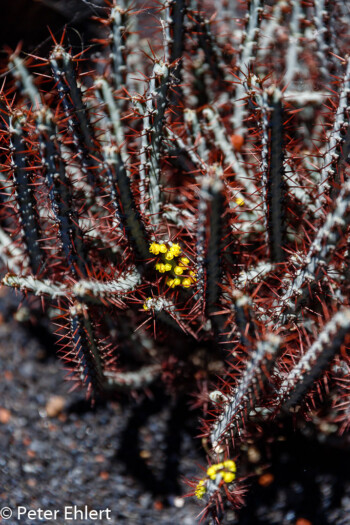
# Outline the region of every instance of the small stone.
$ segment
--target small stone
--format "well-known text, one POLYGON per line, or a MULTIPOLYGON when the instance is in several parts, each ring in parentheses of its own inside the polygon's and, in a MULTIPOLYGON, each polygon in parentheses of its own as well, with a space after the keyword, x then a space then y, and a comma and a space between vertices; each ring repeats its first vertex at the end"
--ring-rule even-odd
POLYGON ((274 479, 274 477, 272 473, 266 473, 262 475, 261 475, 258 480, 259 485, 263 487, 267 487, 273 483, 274 479))
POLYGON ((52 418, 56 417, 63 411, 65 404, 65 398, 61 396, 51 396, 46 404, 46 413, 48 417, 52 418))
POLYGON ((4 408, 0 408, 0 423, 5 424, 7 424, 10 420, 11 419, 11 415, 10 411, 4 408))
POLYGON ((139 456, 143 459, 147 459, 151 457, 151 455, 150 451, 146 450, 141 450, 139 454, 139 456))
POLYGON ((259 462, 261 458, 261 455, 257 448, 253 446, 250 446, 248 449, 248 461, 251 463, 255 464, 259 462))

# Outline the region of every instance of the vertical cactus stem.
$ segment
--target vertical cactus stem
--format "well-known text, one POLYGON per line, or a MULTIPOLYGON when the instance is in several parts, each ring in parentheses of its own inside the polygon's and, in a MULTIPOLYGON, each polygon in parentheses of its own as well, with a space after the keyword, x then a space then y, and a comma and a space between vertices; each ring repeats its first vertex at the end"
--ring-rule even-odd
POLYGON ((247 21, 241 46, 241 51, 238 63, 237 65, 239 69, 239 78, 242 82, 237 84, 234 101, 232 100, 233 109, 232 122, 232 130, 237 134, 245 136, 246 130, 244 123, 245 113, 245 101, 243 100, 245 92, 244 88, 243 81, 252 65, 254 60, 255 55, 254 51, 257 44, 257 39, 259 32, 260 19, 262 10, 262 5, 261 0, 251 0, 249 3, 249 9, 247 15, 247 21))
POLYGON ((192 148, 197 152, 200 159, 204 162, 208 162, 208 157, 209 149, 203 136, 196 111, 186 108, 184 111, 184 123, 185 125, 189 143, 191 144, 191 150, 192 148))
POLYGON ((235 320, 240 339, 241 344, 244 348, 248 355, 252 352, 252 344, 256 339, 256 335, 253 322, 252 315, 251 301, 250 297, 243 294, 239 292, 234 292, 232 297, 235 313, 235 320))
MULTIPOLYGON (((112 84, 114 90, 120 90, 125 86, 126 78, 126 53, 125 38, 127 19, 126 11, 118 5, 113 7, 112 8, 110 13, 111 29, 109 40, 110 40, 110 57, 112 66, 110 75, 112 84)), ((122 105, 124 101, 120 100, 116 100, 118 105, 122 105)))
POLYGON ((205 108, 203 111, 203 115, 206 119, 208 123, 208 129, 213 133, 215 141, 215 145, 222 151, 226 164, 231 167, 235 174, 237 182, 244 188, 245 194, 237 194, 237 197, 254 201, 254 197, 257 193, 254 183, 250 180, 249 175, 244 167, 241 157, 235 153, 232 146, 227 139, 227 133, 216 111, 212 108, 205 108))
MULTIPOLYGON (((186 9, 186 4, 185 0, 169 0, 166 2, 167 8, 167 19, 166 21, 169 28, 170 35, 169 46, 169 55, 167 62, 171 64, 180 59, 181 59, 184 51, 184 43, 185 31, 184 20, 186 9)), ((181 80, 182 62, 180 60, 172 70, 172 75, 175 79, 175 83, 179 83, 181 80)))
POLYGON ((207 310, 209 315, 217 310, 221 291, 220 284, 222 276, 221 255, 223 227, 221 218, 224 210, 224 204, 223 185, 221 181, 220 171, 222 175, 222 171, 218 167, 218 172, 212 182, 209 190, 210 194, 209 234, 209 239, 206 256, 207 270, 206 298, 207 310))
POLYGON ((45 180, 49 191, 49 196, 55 221, 58 226, 60 240, 62 244, 62 249, 73 275, 87 276, 87 270, 89 266, 88 256, 83 241, 83 233, 79 226, 78 215, 75 213, 73 205, 73 191, 72 184, 66 172, 66 167, 62 158, 62 153, 60 147, 56 125, 53 121, 53 116, 50 110, 42 110, 40 113, 39 139, 41 154, 43 159, 45 180))
POLYGON ((202 16, 198 9, 196 11, 191 13, 196 23, 196 29, 199 46, 203 51, 205 56, 206 62, 209 66, 213 79, 222 83, 227 89, 228 85, 225 81, 229 80, 226 71, 226 67, 220 47, 211 29, 211 23, 209 19, 202 16))
POLYGON ((40 241, 42 237, 35 198, 33 193, 34 189, 33 184, 33 172, 28 170, 27 157, 27 146, 25 140, 25 135, 23 128, 25 118, 23 114, 18 113, 10 115, 10 145, 12 149, 12 162, 11 166, 13 173, 14 185, 17 196, 18 210, 20 220, 23 233, 23 242, 25 243, 28 254, 32 272, 36 274, 43 269, 44 254, 40 245, 40 241))
POLYGON ((280 385, 275 398, 276 406, 282 405, 283 410, 289 410, 301 401, 325 369, 330 363, 340 348, 345 342, 350 332, 350 309, 342 309, 333 316, 323 329, 315 341, 294 365, 280 385))
POLYGON ((244 419, 249 407, 255 404, 262 392, 266 381, 266 374, 261 373, 264 368, 268 374, 275 364, 275 360, 280 348, 281 340, 278 336, 269 333, 263 341, 258 341, 256 348, 251 355, 241 376, 237 385, 226 398, 223 404, 223 409, 217 420, 212 427, 210 434, 210 439, 214 451, 225 440, 231 435, 235 436, 239 436, 245 425, 244 419))
POLYGON ((68 123, 69 131, 72 136, 76 150, 76 156, 80 160, 82 173, 84 174, 89 184, 94 190, 95 193, 99 194, 98 185, 98 179, 97 175, 100 171, 100 167, 99 163, 96 159, 96 149, 97 145, 90 122, 85 105, 82 99, 81 91, 77 83, 76 76, 71 55, 64 50, 62 46, 57 45, 54 49, 50 56, 50 61, 51 67, 61 103, 68 123))
POLYGON ((101 101, 105 104, 112 127, 114 134, 114 138, 118 147, 121 149, 125 162, 126 158, 125 137, 123 128, 121 120, 121 114, 117 104, 111 87, 105 78, 100 77, 96 80, 95 85, 96 90, 99 92, 101 101))
POLYGON ((153 70, 153 74, 155 77, 157 86, 155 92, 149 94, 156 97, 156 102, 154 110, 153 121, 150 134, 149 159, 150 164, 149 169, 149 193, 150 199, 149 208, 152 216, 151 221, 154 225, 158 225, 161 206, 160 175, 160 165, 162 141, 162 133, 167 105, 167 96, 169 84, 169 77, 170 71, 169 66, 165 63, 156 63, 153 70))
POLYGON ((93 325, 90 319, 87 307, 79 303, 75 303, 70 309, 71 330, 73 349, 73 358, 69 351, 66 360, 76 362, 79 372, 79 380, 83 383, 86 388, 88 396, 98 393, 101 389, 104 383, 103 370, 100 356, 101 353, 95 338, 93 325))
POLYGON ((264 191, 264 208, 266 215, 265 220, 269 255, 272 262, 281 262, 285 257, 284 247, 286 241, 284 213, 285 186, 284 165, 284 130, 283 126, 284 116, 281 93, 278 89, 273 89, 269 94, 265 93, 263 97, 265 105, 262 111, 262 179, 264 191))
POLYGON ((150 257, 149 248, 149 237, 134 199, 130 184, 130 180, 127 174, 125 166, 118 148, 112 146, 107 150, 105 147, 106 162, 110 167, 107 172, 107 178, 109 193, 118 217, 125 228, 127 236, 134 247, 137 261, 146 260, 150 257), (119 200, 121 204, 120 209, 119 200))
MULTIPOLYGON (((219 284, 221 277, 221 249, 222 229, 221 218, 224 208, 223 184, 221 180, 222 174, 222 169, 218 166, 214 166, 211 175, 204 178, 201 183, 200 189, 198 209, 197 232, 197 287, 198 291, 205 289, 205 301, 203 305, 206 312, 209 316, 213 314, 217 311, 221 290, 219 284)), ((215 324, 218 320, 214 315, 211 320, 215 324)))
POLYGON ((23 87, 23 92, 29 99, 32 105, 32 111, 39 110, 42 106, 42 101, 41 96, 38 90, 33 81, 33 77, 29 73, 27 69, 24 64, 23 60, 17 55, 13 55, 10 59, 10 64, 12 66, 11 74, 20 82, 23 87))
POLYGON ((53 119, 52 112, 44 107, 41 96, 25 66, 21 58, 16 55, 12 57, 13 73, 22 84, 24 93, 29 99, 32 105, 35 122, 38 130, 40 151, 43 162, 45 180, 49 190, 49 196, 56 223, 58 224, 59 234, 62 245, 62 249, 70 268, 74 275, 76 275, 76 265, 81 275, 86 276, 87 263, 85 250, 82 239, 83 235, 78 225, 78 219, 75 215, 72 206, 72 189, 70 180, 67 176, 58 139, 58 131, 53 119))
POLYGON ((316 215, 318 217, 322 216, 322 207, 326 201, 326 196, 329 191, 330 183, 335 183, 331 195, 333 198, 337 193, 336 185, 341 184, 339 171, 343 168, 343 164, 347 162, 350 152, 350 127, 348 122, 349 118, 350 90, 350 58, 347 56, 347 63, 341 89, 339 95, 339 100, 332 129, 328 137, 327 143, 327 150, 324 156, 324 160, 320 172, 320 177, 318 183, 318 192, 316 204, 317 208, 316 215))
POLYGON ((149 82, 148 90, 144 101, 139 97, 134 99, 134 103, 143 117, 143 131, 141 137, 140 164, 139 171, 140 180, 141 206, 142 213, 145 213, 148 209, 151 215, 150 221, 155 228, 159 222, 161 206, 160 173, 160 164, 162 141, 162 134, 167 103, 167 97, 169 82, 169 75, 170 71, 168 65, 158 60, 154 65, 152 76, 149 82))
POLYGON ((319 59, 320 69, 324 82, 328 82, 330 77, 329 72, 334 73, 335 66, 331 52, 338 56, 339 52, 335 44, 335 39, 331 37, 332 33, 332 28, 330 28, 330 4, 329 0, 316 0, 314 3, 314 22, 316 29, 315 34, 315 38, 317 46, 317 50, 316 53, 319 59))
POLYGON ((300 67, 299 61, 298 59, 300 51, 300 37, 301 39, 300 28, 301 22, 303 18, 303 13, 300 0, 291 0, 292 12, 290 23, 289 43, 286 58, 286 71, 283 80, 284 84, 287 88, 292 87, 295 76, 300 67))

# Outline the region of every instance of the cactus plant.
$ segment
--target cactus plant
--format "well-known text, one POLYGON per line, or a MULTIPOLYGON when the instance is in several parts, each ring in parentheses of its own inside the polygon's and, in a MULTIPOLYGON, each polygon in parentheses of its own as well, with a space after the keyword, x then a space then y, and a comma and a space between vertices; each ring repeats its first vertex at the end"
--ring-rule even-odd
POLYGON ((73 53, 63 38, 54 42, 49 58, 31 57, 25 61, 17 51, 11 55, 1 94, 1 210, 0 253, 3 269, 2 284, 42 298, 43 304, 55 307, 61 355, 70 371, 69 378, 83 384, 91 399, 97 394, 116 396, 119 390, 145 389, 163 377, 174 391, 180 380, 195 391, 201 377, 197 405, 203 406, 202 436, 209 456, 205 476, 193 481, 194 495, 204 503, 204 511, 218 523, 226 502, 235 507, 243 503, 244 442, 262 434, 266 422, 281 424, 291 413, 296 422, 311 421, 318 428, 345 433, 350 423, 349 290, 349 233, 350 211, 349 152, 350 61, 346 53, 349 43, 349 15, 343 2, 285 0, 267 4, 256 0, 231 6, 224 1, 206 5, 192 0, 167 0, 149 3, 146 9, 109 1, 100 11, 100 22, 104 29, 95 58, 73 53), (131 332, 127 354, 117 339, 120 326, 131 332))

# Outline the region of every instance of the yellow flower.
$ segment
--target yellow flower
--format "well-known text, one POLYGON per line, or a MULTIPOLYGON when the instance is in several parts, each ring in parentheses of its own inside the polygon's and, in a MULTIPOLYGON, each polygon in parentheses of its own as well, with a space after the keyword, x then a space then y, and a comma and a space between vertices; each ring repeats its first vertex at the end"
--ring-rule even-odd
POLYGON ((224 471, 221 473, 223 481, 226 483, 231 483, 235 478, 235 474, 232 472, 226 472, 224 471))
POLYGON ((191 279, 187 278, 186 278, 184 279, 183 279, 182 283, 183 287, 188 288, 190 287, 192 283, 191 279))
POLYGON ((150 253, 155 254, 153 255, 158 255, 160 250, 160 245, 158 243, 152 242, 149 248, 150 253))
POLYGON ((173 253, 170 251, 166 254, 165 259, 168 260, 172 260, 174 257, 173 253))
POLYGON ((206 488, 204 484, 205 484, 205 480, 200 480, 197 485, 195 490, 195 494, 198 499, 201 499, 206 492, 206 488))
POLYGON ((179 244, 173 244, 170 248, 170 252, 176 257, 177 257, 181 254, 182 250, 179 244))
POLYGON ((174 269, 175 276, 176 275, 182 275, 183 271, 183 270, 180 266, 176 266, 174 269))
POLYGON ((172 269, 172 265, 168 263, 166 263, 165 266, 165 271, 170 271, 172 269))
POLYGON ((231 471, 232 472, 236 472, 236 466, 235 462, 231 460, 228 460, 223 463, 224 468, 225 468, 231 471))
POLYGON ((216 474, 217 470, 216 465, 213 465, 207 469, 207 475, 208 475, 210 479, 215 480, 216 476, 216 474))
POLYGON ((161 245, 160 243, 159 249, 160 253, 166 253, 168 251, 167 247, 163 242, 161 245))

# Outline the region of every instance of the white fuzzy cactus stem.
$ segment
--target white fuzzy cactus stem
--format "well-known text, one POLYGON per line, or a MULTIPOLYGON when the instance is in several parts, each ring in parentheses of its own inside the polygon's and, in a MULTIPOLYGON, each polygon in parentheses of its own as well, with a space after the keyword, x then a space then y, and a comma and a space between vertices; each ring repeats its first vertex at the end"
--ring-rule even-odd
POLYGON ((123 297, 134 290, 139 284, 141 279, 139 273, 135 269, 129 273, 107 282, 98 281, 93 279, 84 279, 79 281, 72 285, 63 284, 46 279, 39 279, 32 276, 21 276, 8 274, 3 278, 2 283, 7 286, 20 289, 20 290, 33 293, 38 296, 43 295, 47 295, 54 299, 58 297, 77 297, 90 295, 99 298, 111 296, 123 297))
MULTIPOLYGON (((205 108, 203 111, 203 115, 207 120, 209 129, 214 135, 215 144, 223 153, 226 165, 231 167, 235 174, 237 182, 239 182, 247 193, 246 199, 252 199, 252 197, 256 192, 255 185, 250 181, 249 176, 245 168, 240 155, 236 153, 227 138, 227 133, 223 125, 217 112, 212 108, 205 108)), ((243 195, 239 194, 236 196, 244 198, 243 195)))
POLYGON ((154 382, 159 376, 161 374, 162 368, 160 364, 153 364, 155 365, 145 366, 136 371, 126 371, 122 372, 114 371, 104 371, 103 375, 107 381, 107 385, 121 390, 138 389, 144 388, 154 382))
POLYGON ((292 10, 292 14, 290 24, 290 30, 289 43, 287 51, 286 60, 286 72, 283 79, 285 86, 290 87, 293 83, 294 78, 297 72, 300 68, 299 60, 298 60, 300 49, 300 40, 301 36, 300 29, 300 23, 303 17, 300 0, 291 0, 292 10))
POLYGON ((331 347, 334 340, 340 331, 350 331, 350 309, 343 309, 336 313, 330 321, 326 325, 316 340, 300 358, 293 367, 283 381, 275 395, 276 406, 283 404, 290 395, 295 393, 296 386, 304 380, 306 375, 311 372, 313 367, 320 360, 320 356, 331 347))
POLYGON ((332 130, 331 131, 326 142, 327 146, 327 150, 324 157, 324 161, 320 171, 318 183, 318 193, 316 203, 316 216, 318 217, 322 216, 323 210, 323 204, 326 202, 326 198, 325 194, 330 186, 329 179, 334 173, 332 166, 333 161, 338 158, 338 154, 335 151, 338 145, 342 143, 343 139, 341 131, 344 127, 348 125, 345 112, 348 107, 348 99, 350 91, 350 58, 348 58, 347 65, 343 81, 342 88, 339 95, 339 101, 332 130))
POLYGON ((280 338, 270 333, 264 341, 259 341, 248 362, 246 368, 242 373, 241 378, 235 390, 227 398, 224 404, 223 410, 212 428, 210 435, 210 440, 214 449, 222 442, 232 429, 233 432, 240 430, 240 421, 243 411, 256 395, 259 388, 259 380, 261 376, 262 363, 269 361, 274 362, 274 358, 280 346, 280 338))
POLYGON ((262 9, 262 5, 260 0, 251 0, 247 25, 244 35, 243 41, 241 45, 241 56, 238 64, 240 73, 239 74, 240 83, 238 83, 233 104, 234 110, 232 118, 232 128, 236 134, 244 135, 246 131, 243 122, 245 114, 245 101, 243 100, 245 92, 243 81, 248 72, 251 65, 255 58, 254 48, 255 48, 259 31, 259 15, 262 9))
MULTIPOLYGON (((302 295, 302 289, 307 281, 314 281, 316 272, 320 266, 326 263, 330 253, 336 246, 340 238, 339 230, 343 231, 350 222, 350 183, 348 180, 344 185, 335 203, 334 211, 328 214, 324 224, 319 230, 309 249, 304 261, 304 265, 299 269, 293 281, 287 285, 287 290, 279 301, 276 311, 277 317, 284 309, 291 310, 293 306, 293 297, 302 295)), ((278 325, 284 324, 286 320, 284 313, 278 320, 278 325)), ((286 279, 287 283, 290 279, 286 279)))

